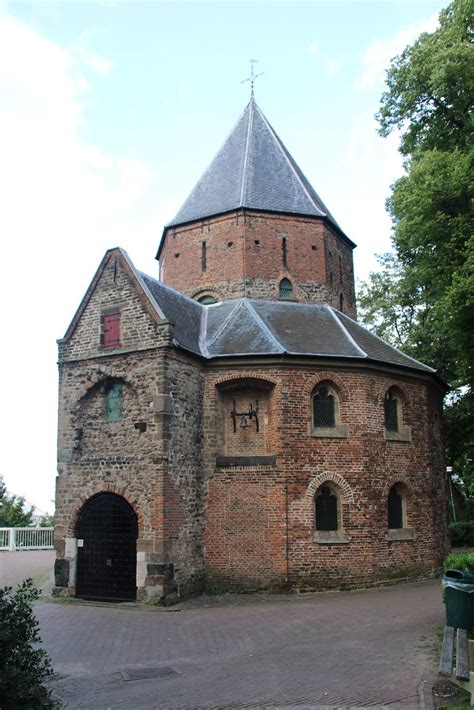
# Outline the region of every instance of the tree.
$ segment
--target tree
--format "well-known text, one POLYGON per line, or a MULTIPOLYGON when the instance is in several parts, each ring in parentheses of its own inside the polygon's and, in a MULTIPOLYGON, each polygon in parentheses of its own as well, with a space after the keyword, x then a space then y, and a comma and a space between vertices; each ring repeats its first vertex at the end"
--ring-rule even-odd
POLYGON ((32 519, 33 509, 25 510, 25 501, 23 497, 12 495, 8 495, 2 476, 0 476, 0 527, 26 527, 31 525, 32 519))
POLYGON ((51 664, 46 651, 37 647, 40 640, 39 633, 39 625, 32 611, 32 604, 39 596, 39 591, 33 587, 32 579, 27 579, 13 592, 9 586, 0 590, 0 694, 2 710, 25 710, 52 709, 58 706, 51 698, 49 690, 42 683, 52 672, 51 664))
POLYGON ((386 136, 396 130, 401 133, 400 151, 405 157, 405 173, 393 186, 387 207, 392 219, 393 254, 380 256, 381 271, 370 275, 368 283, 362 284, 359 301, 362 320, 379 334, 414 357, 437 369, 456 392, 446 402, 447 460, 463 478, 465 490, 474 495, 473 431, 474 351, 474 260, 473 169, 474 25, 474 0, 455 0, 439 15, 439 28, 433 33, 424 33, 398 57, 394 59, 387 73, 387 90, 382 96, 378 117, 381 135, 386 136))

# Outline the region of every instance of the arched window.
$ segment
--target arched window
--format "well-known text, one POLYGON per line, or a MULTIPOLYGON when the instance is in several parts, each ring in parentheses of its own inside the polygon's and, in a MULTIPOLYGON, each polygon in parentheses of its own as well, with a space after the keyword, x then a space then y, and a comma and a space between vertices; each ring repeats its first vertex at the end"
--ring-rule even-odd
POLYGON ((390 489, 388 497, 388 529, 401 529, 404 527, 403 522, 403 499, 396 484, 390 489))
POLYGON ((335 427, 336 423, 336 402, 335 395, 331 389, 326 385, 321 385, 316 390, 313 397, 313 425, 317 428, 324 428, 335 427))
POLYGON ((279 298, 282 300, 291 300, 293 297, 293 287, 289 279, 284 278, 280 281, 279 288, 279 298))
POLYGON ((387 513, 388 539, 395 540, 412 540, 414 537, 414 529, 408 528, 407 515, 407 490, 405 485, 400 482, 396 482, 390 489, 387 498, 387 513))
POLYGON ((122 418, 123 400, 123 388, 121 382, 113 382, 106 392, 106 420, 109 422, 114 422, 118 421, 122 418))
POLYGON ((385 427, 388 432, 398 432, 400 425, 399 419, 400 409, 400 404, 399 399, 392 387, 386 393, 384 401, 384 411, 385 427))
POLYGON ((312 410, 311 435, 317 437, 344 438, 348 436, 348 426, 340 421, 340 414, 339 399, 335 389, 329 382, 319 383, 313 392, 312 399, 312 410))
POLYGON ((204 295, 198 299, 198 302, 204 305, 208 304, 217 303, 216 298, 215 298, 211 295, 204 295))
POLYGON ((338 501, 337 496, 333 493, 328 485, 323 485, 316 496, 315 501, 316 525, 316 531, 337 531, 339 528, 338 501))

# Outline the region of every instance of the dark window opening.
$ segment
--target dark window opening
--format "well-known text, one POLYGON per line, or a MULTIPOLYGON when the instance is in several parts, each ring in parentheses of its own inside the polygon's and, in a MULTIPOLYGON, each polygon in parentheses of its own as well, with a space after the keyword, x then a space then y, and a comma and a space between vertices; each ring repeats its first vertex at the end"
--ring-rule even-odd
POLYGON ((388 529, 403 529, 403 499, 401 494, 397 491, 397 487, 393 486, 390 490, 388 497, 388 529))
POLYGON ((329 486, 323 486, 316 498, 316 531, 338 531, 338 504, 337 497, 331 493, 329 486))
POLYGON ((118 421, 122 418, 123 398, 123 394, 122 383, 118 382, 114 382, 106 393, 106 420, 109 422, 114 422, 118 421))
POLYGON ((311 247, 312 251, 316 251, 317 249, 316 245, 312 245, 311 247))
POLYGON ((114 313, 106 314, 101 316, 101 346, 104 348, 110 348, 120 346, 120 315, 119 311, 114 313))
POLYGON ((384 402, 384 407, 385 427, 387 431, 398 432, 399 428, 398 405, 398 399, 394 393, 390 389, 386 394, 384 402))
POLYGON ((255 240, 254 243, 255 245, 259 246, 260 244, 260 240, 255 240))
POLYGON ((179 258, 180 254, 181 253, 175 253, 175 258, 179 258))
POLYGON ((282 239, 282 257, 283 265, 286 269, 287 267, 287 240, 284 236, 282 239))
POLYGON ((340 295, 339 302, 339 306, 340 306, 339 310, 342 312, 343 312, 344 306, 344 297, 342 293, 340 295))
POLYGON ((229 241, 227 244, 228 247, 231 247, 233 245, 233 241, 229 241))
POLYGON ((198 299, 198 302, 204 305, 214 303, 218 302, 217 301, 212 295, 204 295, 198 299))
POLYGON ((291 300, 293 297, 293 288, 291 282, 285 278, 280 281, 279 287, 279 298, 283 300, 291 300))
POLYGON ((207 246, 205 241, 203 241, 202 244, 201 263, 202 271, 206 271, 207 265, 207 246))
POLYGON ((320 386, 313 397, 313 419, 314 427, 335 427, 335 397, 330 392, 327 386, 320 386))

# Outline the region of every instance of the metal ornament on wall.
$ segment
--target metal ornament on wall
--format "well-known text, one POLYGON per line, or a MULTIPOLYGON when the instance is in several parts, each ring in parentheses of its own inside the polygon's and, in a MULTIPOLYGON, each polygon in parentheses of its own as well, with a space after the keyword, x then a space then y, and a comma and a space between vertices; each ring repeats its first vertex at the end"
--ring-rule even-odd
POLYGON ((252 403, 249 403, 249 407, 248 411, 238 412, 236 408, 236 403, 234 399, 233 404, 233 408, 230 414, 233 420, 233 429, 235 434, 237 430, 237 421, 238 417, 240 420, 239 424, 240 428, 245 428, 249 427, 253 419, 255 420, 256 428, 256 432, 259 433, 259 418, 258 420, 259 403, 257 399, 255 403, 255 407, 254 409, 252 403))

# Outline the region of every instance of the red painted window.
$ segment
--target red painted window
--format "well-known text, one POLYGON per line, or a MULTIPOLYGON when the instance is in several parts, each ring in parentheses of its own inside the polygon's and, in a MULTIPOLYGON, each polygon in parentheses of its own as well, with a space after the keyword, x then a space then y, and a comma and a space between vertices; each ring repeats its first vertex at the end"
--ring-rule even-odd
POLYGON ((120 346, 120 313, 119 312, 108 314, 101 316, 101 323, 102 327, 101 342, 102 347, 107 348, 120 346))

